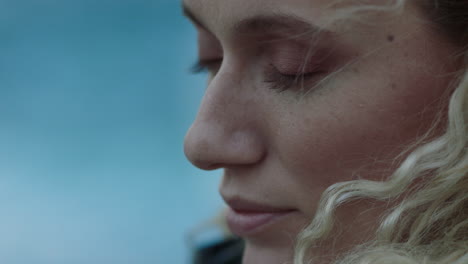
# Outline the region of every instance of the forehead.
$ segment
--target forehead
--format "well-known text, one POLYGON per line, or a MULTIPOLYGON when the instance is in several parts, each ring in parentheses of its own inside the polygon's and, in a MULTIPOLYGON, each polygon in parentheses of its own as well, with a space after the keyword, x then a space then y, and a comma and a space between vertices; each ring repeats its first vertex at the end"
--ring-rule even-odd
POLYGON ((259 16, 269 16, 273 14, 291 14, 305 21, 309 21, 312 24, 320 25, 320 21, 322 17, 326 16, 326 11, 331 1, 291 0, 184 0, 183 5, 206 27, 216 33, 225 33, 231 31, 236 24, 240 21, 259 16))

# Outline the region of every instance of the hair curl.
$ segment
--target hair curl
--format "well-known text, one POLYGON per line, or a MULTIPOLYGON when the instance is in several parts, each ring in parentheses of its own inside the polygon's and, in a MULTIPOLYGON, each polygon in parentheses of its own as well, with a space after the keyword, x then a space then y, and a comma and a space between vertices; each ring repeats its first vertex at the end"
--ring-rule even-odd
MULTIPOLYGON (((446 123, 444 131, 435 137, 429 132, 411 147, 409 153, 393 174, 384 182, 361 180, 337 183, 329 187, 322 196, 315 216, 310 225, 299 234, 296 245, 294 264, 307 263, 309 249, 322 239, 326 238, 334 228, 334 213, 339 206, 350 201, 361 199, 373 199, 379 201, 398 201, 383 217, 372 241, 357 247, 335 262, 341 264, 397 264, 463 264, 468 264, 468 148, 467 144, 468 92, 468 0, 413 0, 426 13, 429 19, 439 30, 462 48, 465 65, 457 80, 458 84, 451 95, 447 112, 442 119, 446 123)), ((343 14, 366 12, 374 10, 392 12, 404 9, 407 0, 395 0, 389 5, 372 6, 361 4, 339 13, 338 19, 344 18, 343 14)))

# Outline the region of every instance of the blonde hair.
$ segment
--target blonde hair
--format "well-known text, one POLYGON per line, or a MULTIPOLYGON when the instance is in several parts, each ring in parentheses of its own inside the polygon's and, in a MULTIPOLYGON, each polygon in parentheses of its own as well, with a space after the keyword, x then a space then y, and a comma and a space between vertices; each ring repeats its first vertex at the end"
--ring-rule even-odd
MULTIPOLYGON (((294 264, 314 263, 308 255, 308 251, 329 235, 334 229, 334 216, 337 209, 342 204, 361 199, 371 199, 396 203, 383 217, 372 241, 359 246, 334 262, 341 264, 436 264, 468 264, 468 138, 467 134, 468 106, 468 2, 460 0, 413 0, 422 8, 432 22, 450 39, 464 47, 464 68, 457 79, 458 85, 453 91, 449 102, 447 114, 441 119, 446 123, 444 131, 434 138, 433 129, 408 149, 411 149, 394 173, 384 182, 361 180, 337 183, 329 187, 323 194, 313 221, 298 236, 295 251, 294 264)), ((388 4, 375 6, 365 5, 343 9, 338 15, 338 19, 361 12, 388 10, 390 12, 401 10, 406 4, 406 0, 395 0, 388 4)))

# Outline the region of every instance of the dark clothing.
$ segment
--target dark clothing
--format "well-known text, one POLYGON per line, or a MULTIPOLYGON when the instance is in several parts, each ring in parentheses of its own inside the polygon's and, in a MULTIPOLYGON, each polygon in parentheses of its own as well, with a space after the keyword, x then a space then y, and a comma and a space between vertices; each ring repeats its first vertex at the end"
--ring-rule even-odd
POLYGON ((230 238, 201 248, 197 250, 194 254, 194 259, 193 264, 241 264, 242 260, 242 256, 244 248, 244 243, 242 239, 238 238, 230 238))

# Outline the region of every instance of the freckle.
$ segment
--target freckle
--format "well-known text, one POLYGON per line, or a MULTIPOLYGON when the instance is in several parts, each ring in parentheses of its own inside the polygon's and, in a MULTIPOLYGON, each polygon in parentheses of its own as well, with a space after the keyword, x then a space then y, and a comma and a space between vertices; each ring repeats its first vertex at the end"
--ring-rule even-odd
POLYGON ((391 84, 391 89, 394 90, 396 89, 396 84, 394 83, 391 84))
POLYGON ((393 42, 395 38, 394 35, 389 35, 388 34, 387 39, 389 42, 393 42))

